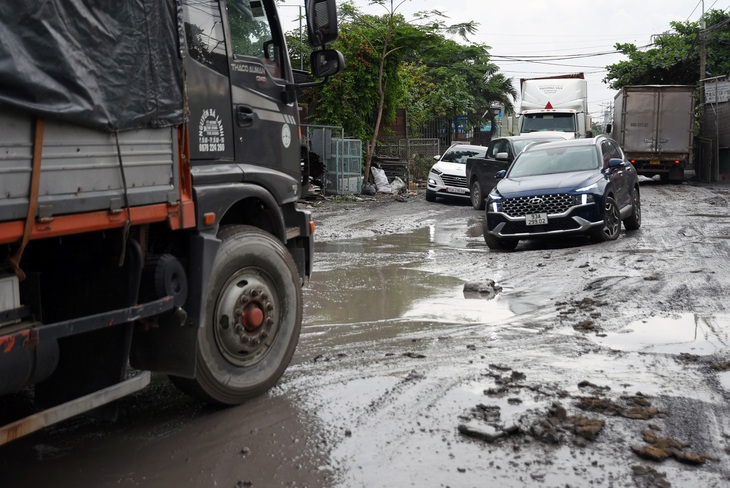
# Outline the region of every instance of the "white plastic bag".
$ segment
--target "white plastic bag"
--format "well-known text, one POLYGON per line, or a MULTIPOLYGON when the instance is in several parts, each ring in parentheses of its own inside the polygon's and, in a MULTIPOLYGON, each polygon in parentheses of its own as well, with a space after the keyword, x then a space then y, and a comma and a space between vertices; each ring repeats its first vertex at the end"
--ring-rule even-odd
POLYGON ((400 178, 396 176, 390 184, 392 192, 395 193, 400 193, 403 188, 405 188, 405 182, 400 178))
POLYGON ((384 170, 375 167, 371 167, 371 172, 375 181, 375 185, 378 192, 383 193, 392 193, 393 191, 390 184, 389 184, 386 176, 384 170))

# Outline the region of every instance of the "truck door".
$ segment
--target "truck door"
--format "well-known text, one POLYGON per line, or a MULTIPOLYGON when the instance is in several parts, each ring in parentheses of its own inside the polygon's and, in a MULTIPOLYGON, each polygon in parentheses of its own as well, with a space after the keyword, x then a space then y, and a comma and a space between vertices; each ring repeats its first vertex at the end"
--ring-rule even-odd
POLYGON ((236 162, 247 164, 253 164, 284 172, 299 180, 300 148, 298 130, 298 108, 295 102, 286 102, 284 95, 284 87, 287 80, 292 81, 285 42, 279 25, 273 0, 229 0, 226 8, 231 53, 230 72, 236 162))

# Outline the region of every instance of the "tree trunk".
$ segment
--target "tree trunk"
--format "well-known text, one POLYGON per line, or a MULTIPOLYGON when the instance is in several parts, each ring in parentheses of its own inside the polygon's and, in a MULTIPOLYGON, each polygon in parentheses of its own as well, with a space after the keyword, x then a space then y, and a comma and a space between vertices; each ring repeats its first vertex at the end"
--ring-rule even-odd
MULTIPOLYGON (((363 182, 368 182, 370 178, 370 169, 372 164, 372 160, 377 146, 379 129, 381 124, 385 98, 385 93, 384 70, 385 60, 388 54, 388 40, 390 36, 390 31, 384 38, 383 47, 379 65, 378 81, 379 97, 378 106, 373 134, 371 141, 366 145, 366 155, 363 182)), ((391 23, 393 20, 391 5, 391 23)))

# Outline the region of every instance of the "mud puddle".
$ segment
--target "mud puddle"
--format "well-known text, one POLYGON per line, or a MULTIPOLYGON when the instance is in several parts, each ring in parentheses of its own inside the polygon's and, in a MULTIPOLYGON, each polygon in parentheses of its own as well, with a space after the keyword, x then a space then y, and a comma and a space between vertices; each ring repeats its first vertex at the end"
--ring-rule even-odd
POLYGON ((684 313, 676 316, 666 317, 655 317, 631 323, 619 332, 603 334, 594 338, 596 342, 612 349, 622 351, 635 351, 675 355, 686 354, 705 356, 727 351, 730 345, 730 330, 728 326, 730 322, 730 315, 710 315, 691 313, 684 313))
MULTIPOLYGON (((306 326, 326 325, 330 327, 341 325, 401 320, 410 324, 459 323, 463 324, 486 323, 503 320, 514 315, 510 302, 510 289, 497 286, 496 292, 487 293, 488 287, 496 285, 489 279, 485 279, 470 291, 465 289, 464 278, 447 274, 438 262, 441 258, 440 253, 453 250, 455 228, 432 225, 410 233, 317 244, 316 251, 317 258, 316 271, 305 290, 305 301, 307 305, 306 326), (340 266, 343 260, 349 264, 345 269, 340 266)), ((468 249, 469 243, 465 240, 457 245, 462 251, 468 249)))

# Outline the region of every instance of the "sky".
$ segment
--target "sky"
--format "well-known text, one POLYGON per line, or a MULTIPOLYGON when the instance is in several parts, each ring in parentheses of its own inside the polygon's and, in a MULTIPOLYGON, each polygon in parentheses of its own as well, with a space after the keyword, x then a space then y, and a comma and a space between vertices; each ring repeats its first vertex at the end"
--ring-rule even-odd
MULTIPOLYGON (((393 0, 398 12, 410 20, 415 12, 437 10, 447 16, 445 23, 478 22, 477 32, 469 37, 470 41, 487 45, 493 61, 504 75, 512 79, 518 89, 519 79, 582 72, 588 81, 588 103, 594 121, 601 121, 606 110, 612 103, 616 92, 602 81, 606 74, 605 66, 627 59, 613 49, 616 43, 631 43, 641 47, 650 44, 653 36, 671 30, 670 21, 699 21, 703 10, 730 10, 730 0, 614 0, 610 2, 591 2, 572 0, 393 0), (534 60, 533 56, 575 57, 569 60, 534 60)), ((298 5, 303 5, 303 0, 285 0, 280 11, 286 31, 298 29, 298 5)), ((355 4, 365 12, 378 15, 387 13, 383 6, 371 5, 368 0, 355 0, 355 4)))

